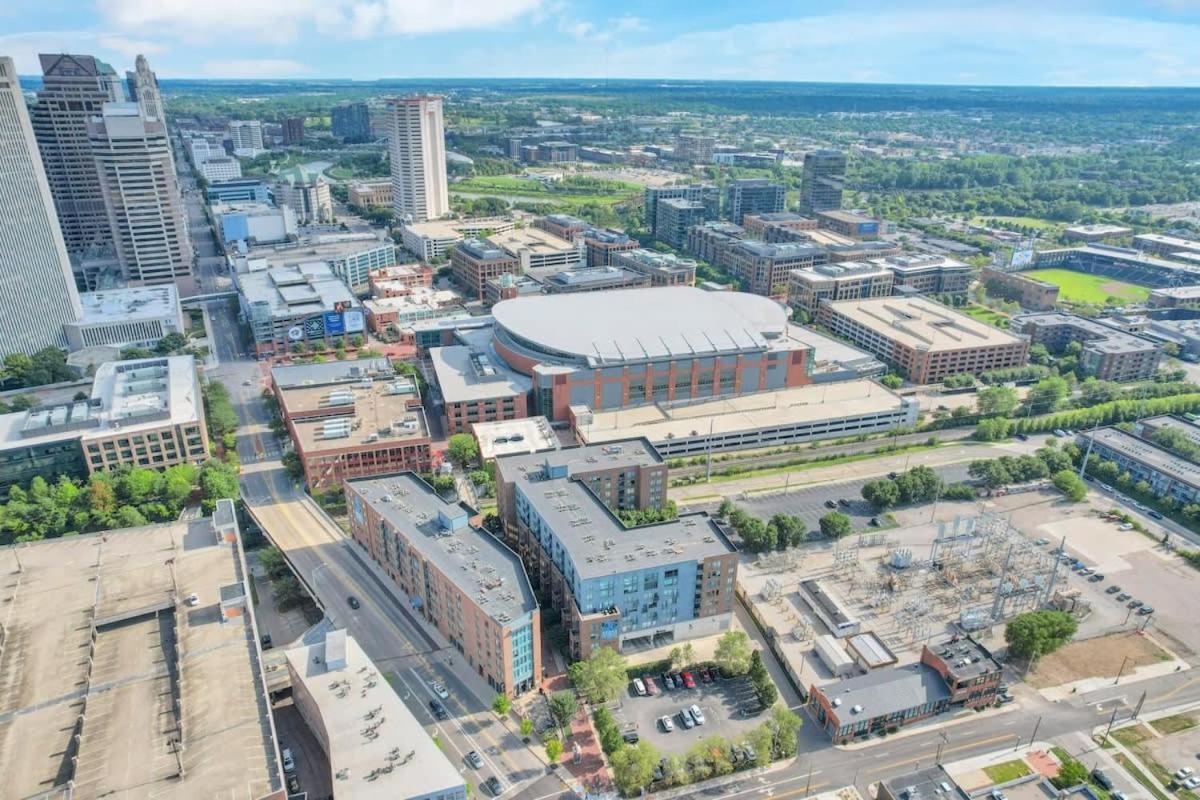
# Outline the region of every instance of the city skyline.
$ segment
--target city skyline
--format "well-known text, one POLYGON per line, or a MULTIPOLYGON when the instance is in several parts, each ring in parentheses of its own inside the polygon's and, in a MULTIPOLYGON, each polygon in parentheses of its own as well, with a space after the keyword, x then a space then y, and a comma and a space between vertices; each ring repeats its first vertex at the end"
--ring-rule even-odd
POLYGON ((514 0, 486 3, 470 0, 443 7, 431 3, 222 1, 198 7, 184 2, 142 3, 120 0, 100 6, 19 3, 0 15, 10 33, 0 35, 0 52, 11 54, 21 75, 37 75, 37 52, 87 52, 122 64, 145 52, 163 78, 268 78, 525 77, 706 79, 986 85, 1200 86, 1200 61, 1192 43, 1200 38, 1200 5, 1182 0, 1021 3, 1003 8, 941 2, 791 4, 771 1, 747 6, 668 2, 649 7, 615 3, 514 0))

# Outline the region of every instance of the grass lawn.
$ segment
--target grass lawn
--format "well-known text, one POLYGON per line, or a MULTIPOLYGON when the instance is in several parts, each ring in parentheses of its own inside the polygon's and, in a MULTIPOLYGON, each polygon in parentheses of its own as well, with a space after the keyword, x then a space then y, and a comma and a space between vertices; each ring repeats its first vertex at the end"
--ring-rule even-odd
POLYGON ((576 184, 569 178, 559 182, 544 183, 532 178, 508 176, 477 176, 451 184, 451 192, 479 195, 491 194, 536 202, 587 203, 612 205, 629 199, 639 194, 643 189, 637 184, 618 181, 605 181, 590 185, 576 184))
POLYGON ((1198 720, 1193 716, 1186 714, 1180 714, 1151 721, 1149 724, 1157 731, 1162 734, 1167 735, 1183 731, 1197 726, 1198 720))
POLYGON ((956 309, 976 320, 1000 329, 1007 329, 1011 318, 1006 314, 976 303, 970 303, 956 309))
MULTIPOLYGON (((799 460, 791 464, 783 464, 742 471, 727 472, 731 465, 721 468, 715 468, 710 483, 717 483, 740 480, 747 478, 769 476, 804 471, 890 456, 936 449, 942 444, 931 445, 920 443, 882 453, 857 453, 826 459, 812 457, 799 460)), ((671 487, 694 485, 687 483, 677 483, 673 481, 671 487)), ((769 491, 765 488, 757 491, 769 491)))
POLYGON ((1151 735, 1141 724, 1119 729, 1112 732, 1111 737, 1127 748, 1132 748, 1148 738, 1151 735))
POLYGON ((1021 273, 1060 286, 1060 298, 1067 301, 1104 305, 1110 296, 1121 301, 1145 301, 1151 292, 1148 288, 1115 280, 1102 276, 1091 275, 1064 269, 1042 269, 1021 273))
POLYGON ((1005 783, 1031 774, 1031 770, 1022 759, 1016 759, 985 767, 983 771, 994 783, 999 784, 1005 783))
POLYGON ((346 180, 352 178, 354 174, 353 170, 344 167, 334 166, 326 170, 326 175, 337 180, 346 180))
POLYGON ((1122 753, 1118 753, 1113 756, 1117 763, 1151 794, 1156 800, 1169 800, 1168 796, 1159 790, 1136 764, 1133 760, 1129 758, 1122 753))

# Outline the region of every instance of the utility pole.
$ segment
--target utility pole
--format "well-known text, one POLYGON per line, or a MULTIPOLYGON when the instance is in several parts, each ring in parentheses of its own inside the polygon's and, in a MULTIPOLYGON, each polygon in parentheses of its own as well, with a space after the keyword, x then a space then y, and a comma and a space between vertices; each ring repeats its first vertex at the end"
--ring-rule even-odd
POLYGON ((1102 741, 1107 741, 1110 732, 1114 724, 1119 708, 1119 703, 1118 705, 1114 705, 1113 712, 1111 716, 1105 733, 1102 741))
POLYGON ((947 744, 949 739, 948 734, 944 731, 940 731, 939 734, 941 741, 938 746, 935 761, 935 765, 940 765, 942 762, 942 756, 945 745, 947 744))
POLYGON ((811 780, 813 772, 813 762, 811 758, 810 759, 809 770, 806 784, 805 793, 806 798, 810 794, 811 784, 811 780))
POLYGON ((1146 691, 1144 690, 1139 699, 1137 704, 1134 709, 1131 718, 1136 719, 1140 713, 1142 707, 1147 695, 1146 691))
POLYGON ((1114 685, 1118 685, 1119 680, 1123 673, 1129 659, 1127 654, 1123 659, 1121 666, 1114 681, 1114 685))
POLYGON ((1042 720, 1042 715, 1039 715, 1035 723, 1035 725, 1031 734, 1030 743, 1030 747, 1033 747, 1036 740, 1036 736, 1041 724, 1042 720))
POLYGON ((1092 430, 1091 434, 1088 438, 1088 446, 1083 459, 1082 459, 1079 472, 1079 476, 1082 480, 1084 478, 1087 465, 1089 459, 1093 448, 1095 435, 1099 425, 1099 421, 1097 421, 1092 430))

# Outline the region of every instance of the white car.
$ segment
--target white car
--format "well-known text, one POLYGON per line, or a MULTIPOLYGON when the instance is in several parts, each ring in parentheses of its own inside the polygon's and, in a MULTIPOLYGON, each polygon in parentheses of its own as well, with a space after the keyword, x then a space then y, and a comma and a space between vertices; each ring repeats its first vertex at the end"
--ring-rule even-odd
POLYGON ((694 704, 687 709, 691 716, 693 718, 697 725, 701 725, 705 724, 705 718, 699 706, 694 704))
POLYGON ((664 732, 672 732, 674 729, 674 725, 670 716, 662 716, 658 721, 664 732))
POLYGON ((633 689, 636 695, 643 697, 647 696, 647 690, 645 685, 641 678, 635 678, 632 682, 633 689))
POLYGON ((1193 776, 1186 779, 1183 784, 1184 788, 1191 790, 1195 789, 1200 786, 1200 777, 1196 776, 1193 776))
POLYGON ((199 596, 195 593, 191 593, 186 599, 187 604, 190 606, 194 606, 198 605, 199 601, 199 596))
POLYGON ((286 773, 291 773, 295 771, 295 764, 292 753, 289 748, 283 748, 281 755, 284 769, 286 773))
POLYGON ((431 682, 430 686, 433 692, 441 699, 448 699, 448 691, 440 682, 431 682))
POLYGON ((1176 771, 1173 776, 1177 780, 1181 781, 1192 775, 1194 771, 1193 768, 1185 766, 1176 771))

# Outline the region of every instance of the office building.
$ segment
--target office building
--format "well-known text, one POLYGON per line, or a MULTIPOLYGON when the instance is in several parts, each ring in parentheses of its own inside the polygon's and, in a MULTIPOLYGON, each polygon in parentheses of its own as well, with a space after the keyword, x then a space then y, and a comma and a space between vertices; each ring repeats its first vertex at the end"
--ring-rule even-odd
POLYGON ((801 185, 799 210, 801 214, 812 217, 818 212, 838 209, 842 207, 847 159, 844 153, 836 150, 822 149, 805 154, 801 185))
POLYGON ((715 137, 692 133, 680 133, 675 137, 674 156, 677 160, 692 164, 705 164, 712 163, 715 144, 715 137))
POLYGON ((772 234, 777 231, 800 232, 817 230, 818 226, 817 220, 793 212, 782 211, 775 213, 766 213, 746 214, 740 224, 744 227, 746 235, 751 238, 757 238, 768 242, 779 241, 793 241, 789 238, 773 238, 772 234))
POLYGON ((837 336, 846 339, 895 367, 898 372, 914 383, 934 383, 951 374, 967 373, 976 374, 992 370, 1025 365, 1028 358, 1029 341, 992 327, 951 309, 922 298, 909 298, 897 296, 823 303, 819 308, 817 320, 837 336))
POLYGON ((135 71, 126 71, 126 81, 130 99, 141 107, 144 116, 165 122, 165 111, 155 73, 149 67, 148 62, 144 55, 139 54, 135 60, 135 71))
MULTIPOLYGON (((0 674, 7 677, 0 704, 6 746, 0 749, 0 767, 6 797, 153 797, 166 799, 236 797, 272 800, 286 795, 275 727, 267 694, 259 630, 248 586, 249 577, 232 500, 220 500, 212 516, 19 544, 20 590, 5 593, 5 647, 0 653, 0 674)), ((0 549, 0 562, 14 564, 13 548, 0 549)))
POLYGON ((673 199, 682 199, 702 203, 707 207, 707 219, 717 219, 720 200, 720 191, 718 187, 708 184, 698 184, 696 185, 655 186, 647 186, 644 191, 645 227, 653 229, 657 219, 657 205, 660 200, 673 199))
POLYGON ((348 201, 350 205, 363 209, 380 208, 391 208, 394 200, 392 182, 390 178, 363 180, 356 181, 350 184, 348 190, 348 201))
POLYGON ((621 650, 661 646, 725 632, 731 625, 738 560, 736 550, 706 513, 687 514, 660 523, 628 527, 617 514, 665 506, 668 472, 660 456, 644 438, 615 443, 499 457, 496 461, 497 509, 507 538, 524 560, 533 583, 549 600, 551 610, 562 617, 572 660, 587 659, 599 646, 621 650))
POLYGON ((726 189, 725 200, 725 215, 736 224, 742 225, 744 216, 750 214, 779 213, 785 210, 786 187, 765 179, 738 179, 730 182, 726 189))
POLYGON ((297 263, 240 273, 236 277, 241 315, 250 326, 256 358, 283 356, 291 348, 302 346, 329 347, 347 335, 362 334, 365 329, 365 315, 353 293, 325 261, 297 263))
POLYGON ((939 294, 965 296, 972 278, 973 270, 969 265, 945 256, 924 254, 920 255, 892 255, 873 263, 885 263, 894 273, 894 290, 896 294, 918 295, 939 294))
POLYGON ((369 331, 378 335, 393 335, 399 337, 415 323, 427 320, 456 316, 466 313, 459 294, 452 291, 423 288, 410 291, 407 295, 382 298, 370 298, 363 301, 369 331))
POLYGON ((172 285, 138 287, 106 290, 80 295, 81 310, 78 319, 64 324, 67 346, 71 351, 100 346, 152 348, 166 335, 174 333, 184 334, 184 324, 177 288, 172 285))
POLYGON ((920 404, 913 400, 900 397, 873 381, 861 379, 833 383, 808 385, 736 397, 688 402, 675 406, 665 403, 595 413, 580 406, 571 408, 571 424, 577 440, 585 444, 601 444, 637 437, 647 438, 663 458, 681 458, 717 452, 782 446, 817 440, 875 434, 917 425, 920 404))
POLYGON ((193 134, 184 140, 187 151, 194 166, 198 167, 209 158, 223 157, 227 154, 219 137, 207 134, 193 134))
POLYGON ((522 146, 520 157, 522 161, 552 163, 570 163, 578 160, 578 150, 576 145, 566 141, 557 140, 543 142, 530 146, 522 146))
POLYGON ((233 202, 229 203, 213 203, 210 210, 222 242, 226 244, 242 242, 249 246, 272 244, 296 240, 299 231, 296 215, 291 206, 287 205, 276 207, 268 203, 256 202, 233 202))
POLYGON ((581 234, 584 242, 586 255, 586 262, 589 267, 600 267, 613 266, 616 254, 640 248, 640 242, 621 231, 591 227, 581 234))
POLYGON ((796 242, 775 244, 752 240, 741 240, 732 243, 721 251, 722 258, 715 263, 724 268, 740 281, 744 289, 753 294, 774 297, 785 297, 788 289, 789 275, 794 269, 807 269, 827 262, 829 258, 827 251, 818 246, 796 242))
POLYGON ((877 239, 880 234, 881 225, 879 220, 853 211, 834 209, 815 212, 819 227, 853 239, 877 239))
POLYGON ((637 249, 615 253, 612 259, 615 267, 641 274, 649 278, 651 286, 695 286, 697 262, 691 259, 682 258, 670 253, 665 253, 644 249, 637 249))
POLYGON ((271 372, 274 393, 310 491, 340 487, 343 480, 407 470, 426 472, 432 468, 431 438, 417 385, 412 379, 396 374, 387 358, 274 367, 271 372))
POLYGON ((747 231, 742 227, 726 221, 710 221, 688 229, 686 247, 687 252, 711 264, 726 264, 726 251, 747 236, 747 231))
POLYGON ((234 120, 229 122, 229 137, 231 141, 234 155, 241 157, 253 157, 264 152, 265 148, 261 121, 255 120, 234 120))
POLYGON ((256 178, 242 178, 225 181, 211 182, 205 189, 206 200, 208 204, 245 202, 266 204, 271 202, 271 196, 267 185, 263 180, 256 178))
POLYGON ((484 300, 486 281, 504 274, 520 275, 522 270, 519 259, 486 239, 468 239, 457 244, 451 254, 452 279, 468 297, 477 300, 484 300))
POLYGON ((1114 427, 1079 433, 1075 441, 1083 451, 1088 450, 1090 444, 1089 468, 1093 468, 1102 460, 1114 462, 1122 473, 1128 472, 1134 482, 1146 481, 1154 495, 1173 498, 1181 506, 1200 501, 1200 466, 1159 446, 1114 427))
POLYGON ((573 241, 582 233, 593 226, 589 223, 577 217, 565 214, 551 214, 535 219, 533 223, 534 227, 541 229, 563 240, 573 241))
POLYGON ((417 223, 406 223, 401 226, 402 239, 405 249, 422 261, 431 263, 443 260, 455 245, 467 238, 480 238, 495 234, 505 233, 513 230, 515 226, 512 219, 504 217, 483 217, 458 220, 440 220, 417 223))
MULTIPOLYGON (((1133 233, 1132 229, 1124 226, 1109 224, 1084 224, 1068 226, 1064 229, 1062 236, 1064 241, 1096 242, 1111 239, 1118 239, 1126 237, 1133 233)), ((1135 247, 1137 242, 1135 236, 1135 247)))
POLYGON ((1146 304, 1151 308, 1156 309, 1191 309, 1200 308, 1200 286, 1181 286, 1177 287, 1153 289, 1146 304))
POLYGON ((788 303, 794 311, 795 318, 800 321, 812 321, 816 319, 820 305, 824 302, 891 296, 895 273, 883 266, 867 262, 841 262, 814 266, 810 269, 796 269, 789 272, 788 303))
POLYGON ((486 337, 490 336, 490 330, 467 335, 460 331, 454 334, 459 344, 429 349, 428 353, 443 401, 444 427, 447 435, 469 432, 475 423, 520 419, 529 416, 530 379, 512 369, 487 346, 486 337))
POLYGON ((198 170, 202 178, 209 183, 231 181, 236 180, 242 177, 240 161, 232 157, 212 157, 199 164, 198 170))
POLYGON ((481 514, 462 503, 445 501, 423 480, 408 472, 346 482, 351 535, 389 575, 409 600, 413 610, 451 642, 467 668, 486 680, 491 689, 512 698, 533 690, 541 681, 540 611, 523 564, 514 552, 481 528, 481 514))
POLYGON ((369 109, 366 103, 360 102, 336 104, 331 110, 332 134, 346 143, 363 143, 371 140, 370 118, 369 109))
POLYGON ((1033 344, 1041 344, 1051 351, 1061 353, 1071 342, 1079 342, 1083 346, 1079 356, 1079 366, 1088 374, 1102 380, 1122 382, 1148 379, 1154 376, 1162 356, 1161 345, 1148 338, 1132 334, 1087 318, 1056 312, 1017 315, 1011 320, 1009 328, 1012 332, 1028 336, 1033 344))
POLYGON ((698 201, 681 198, 660 199, 656 205, 656 215, 652 228, 653 237, 680 249, 686 244, 689 229, 711 219, 709 207, 698 201))
POLYGON ((399 219, 414 222, 421 222, 449 215, 449 204, 443 119, 443 100, 440 96, 420 95, 409 97, 388 99, 390 129, 389 142, 393 188, 394 208, 399 219))
POLYGON ((1055 284, 1050 283, 1019 272, 1008 271, 992 267, 984 267, 980 273, 979 280, 990 296, 1018 303, 1024 309, 1032 311, 1049 311, 1054 309, 1058 302, 1059 287, 1055 284))
POLYGON ((328 784, 337 786, 338 797, 353 800, 466 800, 468 794, 463 775, 426 731, 386 677, 347 631, 320 627, 284 652, 294 706, 320 745, 328 768, 328 784))
POLYGON ((64 54, 43 54, 39 56, 44 80, 30 116, 67 250, 72 255, 112 243, 112 233, 108 213, 89 139, 89 119, 102 113, 104 104, 123 101, 124 95, 118 76, 111 66, 91 56, 64 54))
POLYGON ((300 225, 327 223, 333 221, 333 212, 332 199, 328 181, 322 174, 300 167, 295 167, 278 174, 275 192, 275 198, 278 205, 291 207, 300 225))
POLYGON ((814 720, 837 745, 907 726, 946 712, 964 709, 979 709, 996 703, 1002 678, 1002 667, 985 647, 969 637, 957 637, 932 647, 924 645, 919 663, 876 671, 821 686, 813 684, 809 691, 808 708, 814 720))
POLYGON ((267 261, 267 268, 294 264, 322 262, 327 265, 334 276, 342 281, 355 294, 362 295, 368 293, 372 272, 390 267, 397 263, 397 249, 392 240, 381 233, 359 233, 322 235, 307 237, 297 242, 273 247, 268 250, 256 249, 251 254, 267 261))
POLYGON ((305 136, 305 117, 288 117, 283 120, 281 128, 282 140, 283 145, 288 146, 300 145, 303 141, 305 136))
POLYGON ((0 295, 3 299, 3 312, 0 316, 0 356, 17 353, 31 354, 45 347, 61 346, 64 342, 62 325, 78 318, 81 309, 75 281, 56 213, 53 198, 12 59, 0 57, 0 209, 0 295))
POLYGON ((433 269, 427 265, 416 263, 405 263, 386 266, 371 270, 368 275, 369 294, 375 298, 382 298, 406 296, 419 289, 432 287, 433 269))
POLYGON ((165 122, 145 117, 139 105, 132 103, 108 103, 100 114, 88 122, 89 142, 109 221, 112 240, 124 278, 132 285, 178 284, 186 294, 194 285, 192 275, 193 251, 165 122))
POLYGON ((37 474, 45 474, 49 464, 82 466, 82 470, 64 469, 63 474, 80 477, 94 471, 133 466, 159 469, 185 463, 198 465, 209 457, 203 405, 195 362, 191 355, 104 363, 97 369, 89 399, 0 415, 0 492, 17 483, 24 483, 37 474))
MULTIPOLYGON (((1133 245, 1137 250, 1154 255, 1169 257, 1180 254, 1189 254, 1200 255, 1200 241, 1181 237, 1150 233, 1133 236, 1133 245)), ((1132 232, 1125 228, 1126 233, 1132 232)))

